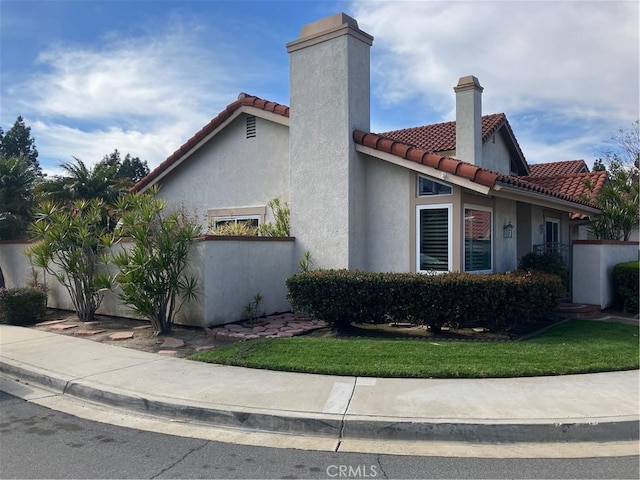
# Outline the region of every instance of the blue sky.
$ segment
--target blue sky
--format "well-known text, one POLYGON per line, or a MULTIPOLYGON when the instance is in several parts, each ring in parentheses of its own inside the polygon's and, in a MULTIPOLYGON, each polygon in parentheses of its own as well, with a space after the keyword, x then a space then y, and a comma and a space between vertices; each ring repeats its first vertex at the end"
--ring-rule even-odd
POLYGON ((454 120, 454 86, 460 76, 474 74, 483 86, 483 114, 505 112, 528 162, 535 163, 582 158, 590 165, 619 127, 629 127, 639 115, 639 1, 578 2, 514 1, 248 1, 0 0, 0 125, 6 132, 20 114, 31 127, 43 169, 54 175, 59 164, 76 156, 91 165, 115 149, 145 159, 153 169, 242 92, 288 105, 288 57, 284 44, 297 38, 302 25, 341 11, 357 19, 361 28, 375 37, 371 53, 371 130, 376 132, 454 120))

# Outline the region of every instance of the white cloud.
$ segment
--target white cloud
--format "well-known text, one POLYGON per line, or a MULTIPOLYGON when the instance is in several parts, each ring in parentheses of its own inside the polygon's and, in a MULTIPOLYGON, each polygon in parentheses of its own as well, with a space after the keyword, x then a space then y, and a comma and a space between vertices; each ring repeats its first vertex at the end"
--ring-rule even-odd
POLYGON ((237 96, 242 87, 237 85, 248 78, 254 78, 226 46, 204 35, 202 27, 182 28, 173 17, 171 29, 135 38, 121 38, 114 31, 99 45, 56 45, 40 53, 38 60, 41 71, 10 90, 3 100, 7 107, 21 112, 30 123, 44 169, 53 172, 54 165, 77 155, 90 166, 115 149, 147 160, 152 168, 162 161, 237 96))
POLYGON ((638 44, 638 2, 499 2, 404 2, 390 1, 370 2, 360 1, 353 4, 353 10, 361 28, 375 36, 372 53, 373 95, 392 106, 419 98, 428 108, 424 115, 435 113, 441 119, 453 119, 454 105, 453 87, 460 76, 474 74, 485 88, 483 109, 486 113, 503 112, 513 116, 532 108, 557 110, 570 119, 600 119, 619 123, 638 118, 639 49, 638 44))

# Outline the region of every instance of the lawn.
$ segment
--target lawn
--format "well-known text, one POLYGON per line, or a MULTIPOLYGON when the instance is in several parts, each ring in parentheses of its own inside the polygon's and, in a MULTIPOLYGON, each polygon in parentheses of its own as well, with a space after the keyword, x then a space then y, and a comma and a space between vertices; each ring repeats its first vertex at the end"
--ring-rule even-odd
POLYGON ((282 339, 262 339, 232 344, 193 355, 190 359, 211 363, 296 372, 356 376, 438 378, 472 378, 556 375, 635 369, 639 368, 639 330, 637 326, 579 320, 571 320, 554 327, 537 337, 522 342, 470 342, 450 340, 423 339, 318 338, 305 336, 282 339))

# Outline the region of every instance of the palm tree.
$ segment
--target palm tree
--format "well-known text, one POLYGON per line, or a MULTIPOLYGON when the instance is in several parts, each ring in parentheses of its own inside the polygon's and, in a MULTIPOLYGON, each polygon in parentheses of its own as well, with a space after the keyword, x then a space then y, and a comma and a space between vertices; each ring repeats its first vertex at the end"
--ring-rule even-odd
POLYGON ((32 217, 33 197, 32 188, 37 176, 36 172, 25 158, 9 157, 0 157, 0 240, 20 238, 24 233, 32 217))
POLYGON ((126 185, 118 176, 118 165, 109 165, 104 162, 99 162, 92 168, 88 168, 81 159, 74 157, 74 162, 61 163, 61 167, 68 175, 59 176, 44 183, 41 187, 41 192, 56 201, 67 202, 77 200, 101 199, 108 205, 113 205, 118 197, 126 191, 126 185))

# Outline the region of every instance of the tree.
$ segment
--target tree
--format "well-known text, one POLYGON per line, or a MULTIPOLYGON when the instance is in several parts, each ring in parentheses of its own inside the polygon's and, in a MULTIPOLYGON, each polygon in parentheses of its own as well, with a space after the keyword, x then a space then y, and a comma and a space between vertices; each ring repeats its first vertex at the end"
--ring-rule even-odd
POLYGON ((31 128, 26 125, 22 116, 18 116, 13 126, 5 133, 0 127, 0 156, 7 158, 24 158, 38 176, 42 176, 41 168, 37 159, 38 152, 35 146, 35 139, 31 138, 31 128))
POLYGON ((118 167, 104 162, 99 162, 91 169, 80 159, 73 156, 74 162, 64 162, 60 166, 67 173, 44 182, 38 187, 38 193, 59 202, 69 202, 81 199, 98 199, 109 205, 113 205, 118 197, 126 191, 126 185, 117 178, 118 167))
POLYGON ((111 154, 107 155, 103 158, 102 162, 110 166, 116 166, 117 168, 116 176, 119 178, 125 179, 134 184, 139 181, 149 173, 149 168, 146 161, 142 161, 139 157, 132 157, 128 152, 122 160, 119 150, 115 149, 111 154))
POLYGON ((76 200, 70 206, 62 206, 49 202, 41 204, 36 214, 32 229, 34 237, 40 241, 26 250, 33 265, 42 268, 61 283, 68 292, 79 319, 84 322, 91 321, 102 300, 105 291, 111 289, 112 281, 110 276, 99 267, 108 263, 107 247, 111 246, 112 236, 103 216, 104 206, 102 200, 76 200))
POLYGON ((591 224, 591 230, 597 239, 622 240, 627 241, 632 231, 637 230, 640 225, 640 186, 639 182, 640 174, 640 121, 636 120, 628 130, 621 127, 608 143, 610 147, 602 152, 602 158, 597 159, 594 163, 594 171, 601 170, 604 165, 609 175, 609 181, 603 187, 594 202, 604 213, 591 224))
POLYGON ((166 203, 157 197, 158 189, 150 189, 148 193, 137 193, 123 197, 117 202, 117 208, 120 215, 119 234, 132 240, 132 247, 124 250, 112 258, 119 271, 114 279, 122 290, 120 298, 137 313, 150 319, 156 335, 166 334, 171 331, 175 316, 185 300, 198 300, 198 282, 195 276, 187 274, 189 250, 191 245, 200 234, 200 226, 181 211, 164 214, 166 203))
POLYGON ((29 164, 25 158, 0 156, 0 240, 16 239, 23 237, 32 218, 33 196, 33 186, 37 176, 36 170, 29 164))

